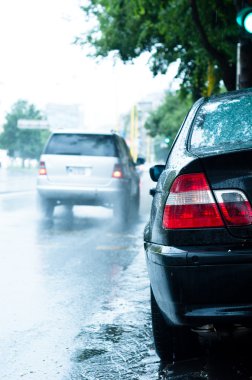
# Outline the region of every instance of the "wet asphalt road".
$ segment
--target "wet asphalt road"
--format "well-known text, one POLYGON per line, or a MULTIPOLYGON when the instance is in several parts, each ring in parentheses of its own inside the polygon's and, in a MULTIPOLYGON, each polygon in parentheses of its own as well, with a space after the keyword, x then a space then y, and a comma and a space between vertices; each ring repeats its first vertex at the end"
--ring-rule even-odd
POLYGON ((37 212, 34 187, 36 182, 33 176, 23 175, 18 179, 16 174, 6 181, 6 176, 2 175, 0 193, 0 213, 1 217, 0 236, 0 379, 7 380, 25 379, 34 380, 90 380, 107 379, 111 380, 192 379, 252 379, 252 361, 251 338, 228 341, 224 344, 216 343, 209 348, 202 347, 202 356, 193 360, 178 363, 168 367, 160 364, 153 347, 150 322, 149 297, 149 284, 145 263, 142 240, 142 233, 149 213, 150 201, 148 190, 151 185, 145 178, 143 182, 140 220, 126 229, 121 229, 114 225, 111 211, 103 208, 82 207, 74 208, 73 215, 66 213, 64 209, 57 209, 52 223, 43 221, 37 212))
POLYGON ((36 207, 36 199, 34 190, 35 180, 26 176, 20 178, 20 184, 13 175, 9 180, 10 187, 3 176, 0 198, 1 223, 0 242, 0 379, 51 379, 143 379, 156 378, 159 364, 152 345, 149 310, 149 288, 143 251, 142 232, 149 209, 150 199, 147 193, 146 202, 142 202, 142 218, 129 228, 121 231, 113 222, 111 210, 98 207, 75 207, 72 215, 59 208, 56 212, 53 222, 43 221, 40 217, 36 207))

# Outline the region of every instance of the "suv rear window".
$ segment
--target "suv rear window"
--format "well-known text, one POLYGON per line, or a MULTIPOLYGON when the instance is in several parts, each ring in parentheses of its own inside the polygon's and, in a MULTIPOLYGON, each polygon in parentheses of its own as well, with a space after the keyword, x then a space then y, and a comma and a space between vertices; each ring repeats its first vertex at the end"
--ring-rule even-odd
POLYGON ((222 152, 252 147, 252 93, 244 96, 228 97, 218 100, 212 100, 207 102, 201 107, 196 116, 191 135, 190 147, 193 152, 198 153, 222 152))
POLYGON ((105 156, 116 157, 118 156, 113 136, 103 135, 81 134, 77 134, 62 133, 58 134, 53 134, 48 143, 45 149, 44 154, 69 155, 101 156, 105 156))

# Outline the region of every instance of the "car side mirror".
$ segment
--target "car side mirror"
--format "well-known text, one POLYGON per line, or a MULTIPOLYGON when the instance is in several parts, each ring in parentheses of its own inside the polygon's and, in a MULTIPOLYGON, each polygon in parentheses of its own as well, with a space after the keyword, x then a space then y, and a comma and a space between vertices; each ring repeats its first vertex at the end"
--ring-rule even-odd
POLYGON ((157 182, 161 174, 164 170, 165 169, 165 165, 156 165, 154 166, 149 169, 149 173, 151 178, 154 182, 157 182))
POLYGON ((137 159, 135 163, 136 166, 139 166, 145 164, 146 161, 144 157, 139 157, 141 156, 137 157, 137 159))
POLYGON ((151 188, 149 191, 149 194, 152 196, 154 196, 156 192, 156 189, 155 188, 151 188))

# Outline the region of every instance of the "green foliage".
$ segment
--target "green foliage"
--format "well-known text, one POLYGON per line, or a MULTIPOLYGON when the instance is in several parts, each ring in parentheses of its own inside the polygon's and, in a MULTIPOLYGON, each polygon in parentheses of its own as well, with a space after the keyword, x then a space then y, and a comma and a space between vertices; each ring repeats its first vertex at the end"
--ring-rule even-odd
POLYGON ((18 129, 17 124, 19 119, 26 119, 41 120, 42 118, 40 111, 37 110, 34 105, 30 105, 24 100, 18 100, 13 106, 10 112, 6 116, 6 121, 3 127, 3 132, 0 136, 0 148, 8 150, 8 155, 11 157, 19 157, 24 159, 29 158, 34 159, 32 158, 38 159, 41 153, 44 144, 47 138, 48 138, 49 132, 44 130, 28 130, 18 129))
POLYGON ((184 119, 192 104, 191 98, 182 99, 178 94, 169 93, 168 91, 163 102, 155 111, 153 111, 150 115, 145 124, 145 128, 146 128, 150 136, 154 137, 159 136, 163 136, 163 142, 165 138, 169 138, 170 144, 171 144, 175 137, 184 119))
POLYGON ((223 80, 228 91, 235 88, 236 54, 236 46, 239 36, 239 31, 235 21, 236 11, 233 0, 130 0, 89 0, 89 5, 81 8, 90 16, 95 16, 98 25, 88 33, 78 38, 76 42, 80 44, 90 44, 94 49, 94 55, 105 57, 111 52, 115 52, 125 62, 134 59, 144 52, 151 52, 150 67, 154 74, 166 72, 169 64, 179 59, 180 63, 178 75, 183 81, 181 89, 183 95, 191 94, 194 100, 203 94, 214 93, 218 92, 220 80, 223 80), (211 77, 210 92, 208 73, 209 65, 215 69, 211 71, 215 75, 214 85, 211 77))

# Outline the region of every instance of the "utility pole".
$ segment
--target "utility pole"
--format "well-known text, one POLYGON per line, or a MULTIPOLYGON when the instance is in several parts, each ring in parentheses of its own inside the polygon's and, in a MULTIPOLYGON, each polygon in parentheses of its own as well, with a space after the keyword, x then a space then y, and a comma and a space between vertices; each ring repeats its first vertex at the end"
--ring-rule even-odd
POLYGON ((251 67, 252 57, 252 41, 247 39, 242 38, 240 42, 238 43, 237 48, 237 76, 236 85, 237 89, 246 88, 252 87, 252 71, 251 67))

